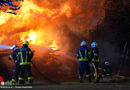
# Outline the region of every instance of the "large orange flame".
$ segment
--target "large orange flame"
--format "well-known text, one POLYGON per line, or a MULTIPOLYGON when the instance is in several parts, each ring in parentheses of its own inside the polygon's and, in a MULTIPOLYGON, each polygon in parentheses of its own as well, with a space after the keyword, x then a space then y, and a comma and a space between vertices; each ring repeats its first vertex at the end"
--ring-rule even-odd
MULTIPOLYGON (((85 32, 93 29, 98 23, 98 22, 103 20, 104 16, 104 10, 103 8, 104 4, 104 0, 100 1, 90 0, 92 1, 86 0, 80 0, 82 1, 74 0, 69 1, 55 0, 51 1, 47 0, 23 0, 25 1, 21 3, 22 5, 21 9, 17 11, 17 15, 7 14, 9 13, 0 12, 0 43, 7 44, 9 44, 18 43, 22 41, 27 40, 31 43, 29 44, 44 46, 48 47, 52 45, 53 47, 53 45, 56 47, 62 47, 62 44, 58 43, 64 41, 64 42, 68 42, 69 36, 67 37, 65 33, 68 32, 66 33, 70 32, 77 35, 80 33, 81 35, 86 37, 87 35, 88 34, 83 32, 85 32), (14 39, 15 40, 10 40, 10 39, 14 39), (7 37, 9 36, 10 38, 7 37)), ((67 47, 68 49, 68 44, 66 43, 64 47, 64 48, 67 47)))
MULTIPOLYGON (((82 39, 89 38, 89 33, 99 24, 104 20, 104 1, 106 0, 24 0, 24 2, 20 3, 23 6, 17 11, 17 15, 13 15, 8 13, 5 13, 0 11, 0 44, 8 45, 12 46, 14 44, 18 44, 18 46, 21 46, 24 40, 28 40, 31 45, 29 47, 35 52, 33 58, 34 62, 36 59, 36 64, 42 73, 42 71, 47 75, 55 80, 56 76, 58 78, 66 78, 63 76, 72 77, 78 64, 75 63, 77 59, 75 58, 75 54, 71 54, 70 52, 72 51, 76 51, 82 39), (70 51, 68 53, 65 51, 70 51), (53 73, 53 75, 51 74, 49 73, 53 73)), ((5 61, 7 65, 9 61, 2 60, 5 61)), ((76 75, 76 74, 74 76, 78 77, 76 75)), ((4 58, 7 59, 7 57, 4 58)), ((35 71, 34 74, 36 74, 35 71)))

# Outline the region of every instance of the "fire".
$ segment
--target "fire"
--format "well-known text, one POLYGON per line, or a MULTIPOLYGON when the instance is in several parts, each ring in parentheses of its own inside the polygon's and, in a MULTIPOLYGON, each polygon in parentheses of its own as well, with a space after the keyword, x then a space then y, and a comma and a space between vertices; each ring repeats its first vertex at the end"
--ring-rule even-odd
POLYGON ((54 50, 57 50, 58 48, 58 46, 57 46, 55 41, 53 40, 51 45, 48 47, 51 48, 54 50))
POLYGON ((62 8, 60 14, 64 14, 69 18, 71 15, 71 9, 69 5, 65 4, 62 8))
POLYGON ((14 15, 3 12, 0 11, 0 43, 7 44, 11 44, 16 43, 15 40, 18 43, 27 40, 31 43, 30 44, 39 46, 48 47, 55 49, 62 48, 63 43, 65 42, 68 42, 63 49, 68 49, 69 51, 69 45, 73 45, 69 42, 70 40, 68 39, 72 39, 69 35, 77 36, 79 32, 80 33, 85 37, 87 36, 87 30, 90 30, 94 28, 100 20, 102 21, 103 16, 104 18, 104 8, 103 10, 104 4, 104 0, 100 0, 96 2, 93 0, 88 1, 88 0, 62 0, 23 0, 25 1, 19 4, 22 6, 17 12, 17 15, 14 15), (97 7, 94 10, 93 7, 97 7), (61 43, 60 45, 56 43, 61 43), (63 42, 63 38, 64 40, 64 42, 63 42))
POLYGON ((40 41, 39 35, 40 37, 40 33, 38 31, 36 32, 35 30, 31 30, 28 32, 23 32, 18 35, 20 36, 22 41, 26 41, 25 40, 29 41, 30 44, 35 45, 40 45, 42 43, 38 41, 40 41))
POLYGON ((35 40, 36 34, 35 32, 31 31, 28 36, 29 38, 28 37, 27 41, 31 41, 31 44, 35 44, 35 40))
POLYGON ((4 40, 6 37, 5 35, 4 35, 0 37, 0 42, 4 40))
POLYGON ((14 17, 14 16, 7 13, 1 12, 0 13, 0 25, 1 25, 7 22, 10 18, 14 17), (5 18, 5 16, 6 16, 6 17, 5 18))
MULTIPOLYGON (((9 45, 17 44, 18 46, 22 45, 22 41, 28 40, 30 45, 30 48, 36 52, 34 56, 34 60, 37 60, 38 65, 39 63, 39 68, 44 69, 44 72, 54 73, 58 73, 56 72, 57 70, 59 75, 59 71, 65 71, 70 72, 65 75, 61 75, 64 76, 72 76, 72 74, 74 70, 70 70, 74 68, 69 65, 74 62, 71 61, 72 57, 69 59, 66 58, 69 53, 65 54, 61 51, 65 51, 69 52, 74 51, 79 47, 78 41, 79 43, 82 38, 86 39, 84 38, 90 39, 88 38, 89 36, 90 30, 94 30, 96 25, 101 23, 98 22, 100 21, 102 22, 105 15, 104 8, 104 1, 106 0, 23 0, 25 1, 19 4, 22 6, 17 12, 17 15, 14 15, 0 11, 0 44, 9 45), (53 53, 60 54, 60 56, 52 55, 48 55, 49 52, 50 54, 52 50, 57 51, 53 53), (52 58, 52 63, 48 64, 47 64, 50 58, 52 58), (68 71, 67 69, 68 67, 72 68, 68 71), (46 48, 50 51, 46 52, 46 48), (49 67, 51 68, 45 68, 43 67, 49 67), (55 57, 59 57, 57 58, 55 60, 55 57), (52 68, 51 67, 54 67, 54 69, 52 68), (63 56, 61 56, 62 53, 63 56), (35 47, 37 48, 32 48, 35 47), (73 51, 72 49, 73 46, 73 51), (40 63, 43 62, 45 63, 40 63)), ((53 75, 55 80, 55 76, 60 77, 57 75, 53 75)), ((3 57, 0 58, 4 59, 3 57)))
POLYGON ((21 38, 22 42, 26 40, 29 41, 30 44, 35 45, 42 46, 43 44, 44 47, 51 48, 54 50, 58 49, 58 47, 56 43, 56 41, 52 40, 52 38, 45 40, 47 39, 42 37, 45 36, 46 38, 46 35, 42 33, 41 35, 41 30, 36 30, 38 31, 34 30, 30 30, 29 32, 23 32, 19 34, 21 38))

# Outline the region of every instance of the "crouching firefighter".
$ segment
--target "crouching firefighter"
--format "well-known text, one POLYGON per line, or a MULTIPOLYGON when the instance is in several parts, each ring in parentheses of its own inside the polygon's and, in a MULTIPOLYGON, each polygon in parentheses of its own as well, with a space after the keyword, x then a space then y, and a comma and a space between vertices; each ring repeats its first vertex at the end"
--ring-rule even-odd
POLYGON ((18 80, 19 78, 19 84, 24 84, 24 77, 25 71, 27 71, 28 81, 31 85, 32 83, 32 79, 31 66, 31 60, 33 56, 33 53, 29 47, 28 48, 29 42, 28 41, 24 41, 23 44, 22 48, 21 48, 19 53, 20 63, 20 74, 18 80))
POLYGON ((13 74, 11 82, 11 84, 16 84, 16 80, 17 80, 20 69, 19 62, 18 52, 20 51, 18 46, 17 45, 13 45, 12 47, 13 51, 9 56, 8 58, 9 60, 14 59, 14 67, 13 74))
POLYGON ((96 42, 92 42, 91 47, 92 47, 91 58, 92 56, 92 61, 94 64, 93 65, 95 69, 95 70, 94 76, 97 83, 99 80, 99 73, 98 75, 99 71, 98 69, 99 63, 99 51, 97 47, 97 43, 96 42))
POLYGON ((103 75, 101 76, 106 77, 111 77, 112 75, 112 71, 110 66, 109 61, 105 61, 105 64, 103 70, 103 75))
POLYGON ((80 82, 83 82, 83 77, 84 71, 86 73, 86 77, 90 83, 91 81, 90 74, 89 61, 89 56, 90 54, 89 49, 88 49, 85 41, 83 41, 81 42, 81 46, 78 50, 77 53, 77 57, 79 60, 79 76, 80 82))

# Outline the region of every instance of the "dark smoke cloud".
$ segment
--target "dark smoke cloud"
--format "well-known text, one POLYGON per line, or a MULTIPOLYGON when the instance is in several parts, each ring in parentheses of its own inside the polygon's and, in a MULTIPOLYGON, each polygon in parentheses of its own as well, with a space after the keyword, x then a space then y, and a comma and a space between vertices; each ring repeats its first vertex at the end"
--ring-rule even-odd
POLYGON ((100 50, 101 57, 100 55, 101 61, 102 63, 100 64, 104 63, 106 57, 111 63, 113 71, 118 72, 118 71, 121 66, 121 72, 124 72, 125 75, 129 73, 128 71, 130 70, 129 65, 129 58, 127 58, 127 59, 121 56, 125 55, 126 57, 126 52, 124 55, 123 51, 125 43, 127 42, 127 50, 129 50, 129 38, 130 40, 129 33, 129 24, 128 22, 129 16, 128 12, 130 8, 128 8, 128 0, 110 0, 106 2, 105 3, 105 12, 106 10, 105 16, 104 23, 101 23, 103 24, 97 26, 96 30, 91 35, 92 39, 98 41, 100 50), (121 65, 121 64, 125 62, 125 64, 121 65))

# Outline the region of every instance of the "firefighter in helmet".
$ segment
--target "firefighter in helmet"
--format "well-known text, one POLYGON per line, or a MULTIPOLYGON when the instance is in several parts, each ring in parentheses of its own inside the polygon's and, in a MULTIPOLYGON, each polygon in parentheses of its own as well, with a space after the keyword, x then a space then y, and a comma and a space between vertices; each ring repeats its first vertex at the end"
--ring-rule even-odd
POLYGON ((25 71, 27 71, 28 81, 31 85, 32 83, 32 79, 31 66, 31 60, 33 56, 33 53, 29 47, 28 48, 29 42, 28 41, 24 41, 23 44, 22 48, 21 48, 19 53, 20 63, 20 74, 18 80, 19 78, 19 84, 24 84, 24 77, 25 71))
POLYGON ((18 52, 20 51, 18 46, 17 45, 13 45, 12 47, 13 51, 9 56, 8 58, 9 60, 14 59, 14 69, 12 78, 11 82, 12 84, 16 84, 16 80, 17 80, 20 69, 19 62, 18 52))
POLYGON ((79 60, 79 76, 80 82, 83 82, 83 75, 85 71, 86 74, 86 78, 87 78, 89 82, 91 82, 90 75, 89 64, 89 60, 90 52, 85 41, 83 41, 81 42, 81 46, 78 50, 77 53, 77 57, 79 60))
POLYGON ((94 68, 95 66, 96 72, 95 71, 94 76, 97 83, 99 81, 99 77, 98 72, 99 72, 98 68, 99 64, 99 51, 97 45, 97 41, 96 43, 95 41, 91 43, 92 50, 91 55, 92 62, 94 63, 94 68))
POLYGON ((109 61, 105 61, 103 71, 103 77, 108 77, 112 76, 112 72, 109 61))

